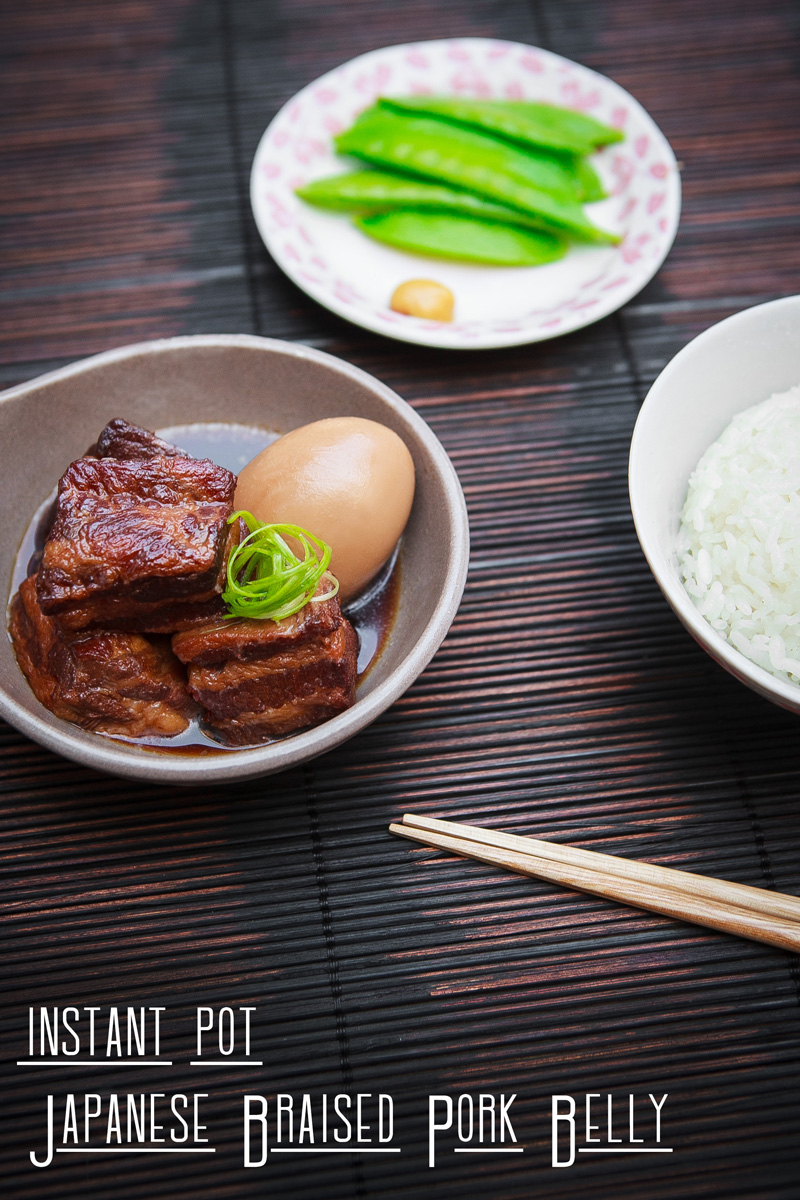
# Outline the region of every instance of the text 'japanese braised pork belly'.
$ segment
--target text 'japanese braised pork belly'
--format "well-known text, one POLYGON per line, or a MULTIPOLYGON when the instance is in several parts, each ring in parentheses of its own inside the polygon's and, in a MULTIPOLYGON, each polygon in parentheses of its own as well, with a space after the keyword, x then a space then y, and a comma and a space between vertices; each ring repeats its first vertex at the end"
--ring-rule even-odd
POLYGON ((235 747, 259 744, 323 722, 355 703, 359 638, 340 608, 337 551, 352 595, 361 593, 393 549, 409 511, 413 492, 413 465, 402 439, 384 427, 355 418, 319 422, 273 442, 287 452, 263 452, 245 470, 255 512, 241 502, 235 475, 207 458, 195 458, 149 431, 118 418, 110 422, 84 456, 71 463, 60 480, 52 524, 10 606, 9 630, 20 666, 38 700, 58 716, 92 730, 133 739, 169 739, 195 725, 194 742, 235 747), (315 476, 320 520, 332 511, 331 544, 302 524, 315 476), (380 502, 390 483, 394 504, 380 502), (363 532, 371 510, 372 529, 363 532))

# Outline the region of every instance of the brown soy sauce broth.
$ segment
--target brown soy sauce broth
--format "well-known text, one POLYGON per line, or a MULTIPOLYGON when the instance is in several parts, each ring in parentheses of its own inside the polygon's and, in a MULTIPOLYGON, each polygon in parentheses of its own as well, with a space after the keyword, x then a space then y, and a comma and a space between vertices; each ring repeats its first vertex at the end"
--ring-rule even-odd
MULTIPOLYGON (((237 473, 259 453, 279 437, 278 433, 255 427, 230 423, 214 422, 170 426, 156 430, 159 436, 195 457, 206 458, 237 473)), ((365 594, 355 601, 343 611, 356 630, 359 644, 358 661, 358 680, 360 684, 377 661, 390 634, 398 608, 400 585, 400 567, 397 550, 365 594)), ((249 747, 227 746, 196 716, 183 733, 173 738, 130 739, 119 735, 101 734, 110 739, 156 751, 192 755, 212 754, 239 751, 249 747)), ((36 511, 23 537, 14 567, 10 597, 14 595, 22 581, 38 567, 44 545, 55 514, 56 487, 36 511)))

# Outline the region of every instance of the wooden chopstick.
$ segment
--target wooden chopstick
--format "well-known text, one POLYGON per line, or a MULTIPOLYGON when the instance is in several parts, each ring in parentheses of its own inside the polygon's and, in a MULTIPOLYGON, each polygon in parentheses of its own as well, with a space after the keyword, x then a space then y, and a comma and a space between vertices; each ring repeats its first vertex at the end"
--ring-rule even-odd
POLYGON ((800 951, 800 902, 797 898, 768 893, 755 888, 616 857, 464 825, 406 814, 403 824, 390 824, 390 831, 413 840, 521 873, 638 907, 792 951, 800 951), (771 905, 772 900, 781 902, 785 910, 780 914, 753 905, 771 905), (690 891, 683 886, 687 876, 694 890, 690 891), (538 853, 540 847, 546 848, 547 858, 538 853), (508 847, 505 838, 515 844, 508 847))
POLYGON ((404 813, 403 821, 405 825, 446 834, 492 846, 518 851, 556 862, 598 871, 647 884, 677 889, 701 899, 715 900, 761 913, 800 922, 800 898, 745 885, 620 857, 466 824, 404 813))

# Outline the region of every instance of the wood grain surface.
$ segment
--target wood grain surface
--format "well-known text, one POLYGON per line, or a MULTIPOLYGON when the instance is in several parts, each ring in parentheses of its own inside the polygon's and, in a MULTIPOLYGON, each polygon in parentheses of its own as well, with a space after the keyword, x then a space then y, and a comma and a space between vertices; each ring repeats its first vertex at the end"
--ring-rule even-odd
POLYGON ((800 895, 800 743, 797 719, 757 698, 714 665, 683 631, 661 597, 636 542, 627 499, 627 447, 638 408, 653 377, 692 336, 734 310, 796 291, 800 264, 800 18, 792 0, 536 0, 346 0, 41 0, 2 6, 0 382, 4 387, 110 346, 180 332, 250 332, 301 341, 349 359, 394 387, 433 425, 461 474, 474 544, 464 604, 440 653, 401 701, 352 742, 303 769, 238 787, 185 792, 116 781, 58 759, 7 727, 0 728, 3 1086, 1 1189, 9 1198, 426 1197, 794 1200, 800 1190, 800 964, 784 953, 402 843, 386 830, 406 810, 530 834, 800 895), (246 203, 249 163, 264 126, 297 88, 351 56, 387 43, 451 35, 494 35, 543 46, 607 73, 644 103, 671 141, 683 169, 684 211, 676 245, 657 278, 620 313, 571 336, 537 346, 460 356, 381 340, 321 310, 282 276, 260 243, 246 203), (206 1091, 217 1153, 200 1158, 69 1156, 43 1172, 31 1168, 27 1150, 41 1146, 45 1095, 69 1091, 206 1091), (343 1091, 392 1093, 402 1156, 276 1156, 262 1172, 241 1168, 241 1094, 343 1091), (14 1066, 27 1050, 27 1006, 54 1005, 166 1005, 164 1049, 174 1068, 72 1071, 14 1066), (550 1169, 550 1094, 670 1094, 664 1114, 672 1156, 600 1156, 568 1170, 550 1169), (429 1172, 424 1124, 428 1092, 513 1092, 523 1156, 451 1155, 429 1172), (195 1005, 256 1005, 253 1070, 191 1068, 195 1005))

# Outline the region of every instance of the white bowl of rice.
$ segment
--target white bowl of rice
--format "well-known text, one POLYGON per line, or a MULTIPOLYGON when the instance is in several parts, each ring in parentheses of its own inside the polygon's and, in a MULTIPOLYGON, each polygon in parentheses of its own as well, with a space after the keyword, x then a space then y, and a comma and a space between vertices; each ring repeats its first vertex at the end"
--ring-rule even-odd
POLYGON ((632 438, 629 468, 630 499, 637 535, 657 582, 682 623, 718 663, 754 690, 781 706, 800 713, 800 295, 744 310, 707 330, 683 349, 658 376, 643 405, 632 438))

